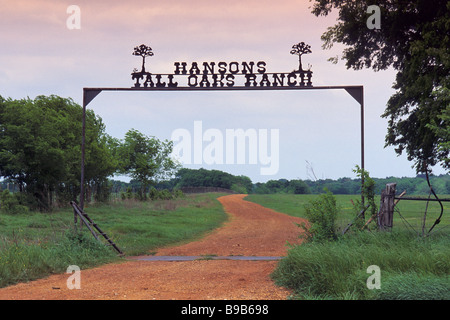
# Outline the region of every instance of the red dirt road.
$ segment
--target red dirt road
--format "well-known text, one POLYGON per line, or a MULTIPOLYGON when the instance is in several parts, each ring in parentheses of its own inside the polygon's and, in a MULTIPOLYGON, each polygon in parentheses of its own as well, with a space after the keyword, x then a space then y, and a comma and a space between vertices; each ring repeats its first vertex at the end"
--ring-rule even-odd
MULTIPOLYGON (((276 266, 277 261, 200 260, 179 262, 161 261, 144 261, 132 256, 127 262, 115 263, 81 271, 81 289, 67 289, 67 280, 71 274, 53 275, 44 279, 0 289, 0 300, 159 300, 217 300, 221 299, 236 300, 273 300, 286 299, 290 292, 275 285, 269 276, 276 266)), ((160 249, 156 254, 160 256, 188 256, 207 255, 228 256, 232 255, 253 256, 284 256, 287 251, 286 242, 297 243, 300 230, 295 224, 304 221, 299 218, 292 217, 244 200, 245 195, 230 195, 218 198, 231 218, 220 228, 215 230, 202 239, 180 246, 160 249)))

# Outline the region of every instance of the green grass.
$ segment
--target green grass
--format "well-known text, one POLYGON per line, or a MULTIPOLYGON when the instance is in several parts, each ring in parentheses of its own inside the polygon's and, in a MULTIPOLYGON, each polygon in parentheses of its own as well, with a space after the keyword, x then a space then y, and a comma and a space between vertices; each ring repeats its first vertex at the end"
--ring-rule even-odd
MULTIPOLYGON (((287 256, 280 261, 272 276, 277 284, 294 290, 293 299, 336 299, 349 300, 353 299, 412 300, 450 300, 450 267, 449 202, 444 203, 444 213, 441 223, 435 227, 436 232, 427 237, 420 237, 426 202, 420 201, 399 201, 394 217, 394 226, 392 232, 354 232, 342 235, 335 241, 312 241, 290 248, 287 256), (373 264, 380 268, 381 276, 380 280, 381 288, 370 290, 367 286, 367 280, 371 276, 366 269, 373 264)), ((293 216, 306 217, 304 205, 318 196, 316 195, 302 195, 272 194, 270 195, 249 195, 245 199, 293 216)), ((355 217, 350 200, 356 200, 359 196, 335 195, 340 212, 336 223, 341 230, 355 217)), ((429 203, 427 217, 427 229, 435 221, 440 212, 439 203, 429 203)))
POLYGON ((160 200, 143 202, 135 201, 120 201, 114 205, 108 206, 104 205, 87 209, 88 213, 118 245, 128 255, 136 255, 148 253, 148 251, 168 245, 190 241, 203 236, 206 232, 214 229, 221 225, 227 218, 220 203, 216 199, 220 194, 208 193, 210 194, 188 195, 184 198, 175 200, 160 200))
MULTIPOLYGON (((283 194, 268 194, 264 195, 256 194, 250 194, 245 199, 280 212, 299 217, 306 218, 304 206, 310 201, 317 198, 318 195, 307 194, 305 195, 283 194)), ((408 229, 421 232, 426 203, 425 201, 408 201, 404 200, 399 202, 396 206, 398 210, 394 215, 394 228, 408 229)), ((351 200, 360 200, 360 195, 335 195, 337 205, 340 210, 337 220, 338 228, 343 229, 353 220, 355 216, 351 200)), ((440 214, 440 205, 436 202, 429 202, 426 220, 426 225, 428 230, 440 214)), ((444 212, 440 224, 433 229, 439 232, 440 228, 444 232, 450 229, 450 202, 443 202, 444 208, 444 212)), ((379 196, 375 198, 375 203, 379 206, 380 200, 379 196)), ((450 195, 442 195, 441 198, 450 198, 450 195)))
MULTIPOLYGON (((64 209, 49 213, 6 214, 0 213, 0 287, 44 277, 50 274, 64 272, 69 265, 77 265, 83 269, 114 261, 121 261, 114 250, 95 240, 85 226, 81 235, 74 232, 72 209, 64 209)), ((227 216, 217 198, 220 194, 187 195, 183 198, 142 202, 132 200, 118 201, 117 203, 86 206, 85 211, 116 244, 127 256, 146 254, 164 246, 178 244, 200 238, 226 221, 227 216)))
POLYGON ((401 231, 389 233, 361 233, 343 237, 336 241, 318 243, 312 242, 293 247, 289 252, 287 257, 280 261, 272 276, 277 284, 295 290, 295 299, 372 299, 407 300, 411 299, 430 300, 450 300, 450 237, 442 235, 432 238, 418 238, 407 233, 401 231), (367 281, 371 273, 367 273, 367 268, 372 265, 380 267, 380 279, 381 289, 371 289, 367 288, 367 281))

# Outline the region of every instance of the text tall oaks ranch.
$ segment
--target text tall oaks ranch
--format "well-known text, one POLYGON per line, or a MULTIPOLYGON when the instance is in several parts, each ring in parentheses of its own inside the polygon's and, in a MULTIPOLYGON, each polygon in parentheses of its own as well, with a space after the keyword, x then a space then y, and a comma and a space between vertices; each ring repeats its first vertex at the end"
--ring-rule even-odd
POLYGON ((246 88, 253 87, 307 87, 312 86, 311 78, 313 72, 309 70, 305 71, 301 70, 288 73, 266 73, 266 62, 262 61, 256 62, 229 62, 204 62, 200 64, 196 62, 189 63, 183 62, 174 62, 175 71, 171 74, 155 74, 144 71, 139 72, 135 69, 131 76, 134 81, 135 79, 134 88, 168 88, 189 87, 194 88, 198 87, 203 88, 233 87, 237 86, 246 88))

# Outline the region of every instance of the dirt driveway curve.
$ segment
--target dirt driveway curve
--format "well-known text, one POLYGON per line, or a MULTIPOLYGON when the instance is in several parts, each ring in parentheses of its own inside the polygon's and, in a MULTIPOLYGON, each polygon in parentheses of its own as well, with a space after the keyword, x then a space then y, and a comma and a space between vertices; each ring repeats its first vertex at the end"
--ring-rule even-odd
MULTIPOLYGON (((263 299, 272 300, 285 299, 290 292, 273 284, 269 274, 276 268, 277 261, 206 260, 175 262, 171 261, 149 261, 139 260, 140 257, 132 257, 125 262, 109 264, 99 267, 81 271, 81 289, 68 290, 67 285, 68 274, 53 275, 44 279, 0 289, 0 300, 16 299, 20 300, 68 300, 125 300, 176 300, 263 299)), ((218 198, 231 218, 220 228, 215 230, 202 239, 182 246, 163 248, 156 253, 160 256, 194 256, 199 255, 236 256, 283 256, 287 253, 286 241, 297 243, 300 230, 295 223, 301 223, 302 219, 289 216, 244 200, 245 195, 229 195, 218 198)))

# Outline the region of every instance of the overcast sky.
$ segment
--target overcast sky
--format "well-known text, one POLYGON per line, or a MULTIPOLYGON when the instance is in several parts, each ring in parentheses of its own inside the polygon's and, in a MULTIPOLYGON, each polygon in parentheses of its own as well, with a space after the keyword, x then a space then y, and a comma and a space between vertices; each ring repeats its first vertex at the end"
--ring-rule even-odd
MULTIPOLYGON (((302 41, 311 45, 312 53, 302 57, 303 65, 312 65, 313 85, 363 85, 365 96, 365 167, 373 177, 401 176, 414 176, 415 172, 405 155, 398 157, 392 147, 384 148, 387 120, 380 117, 393 90, 395 72, 391 70, 381 72, 347 70, 343 61, 333 65, 327 59, 341 54, 342 46, 336 46, 329 50, 322 50, 320 36, 336 22, 336 15, 316 17, 312 14, 309 0, 221 0, 157 0, 104 1, 60 0, 0 0, 0 95, 16 99, 53 94, 71 98, 81 105, 83 87, 131 87, 133 83, 130 73, 141 66, 141 58, 131 55, 135 46, 145 44, 153 47, 154 57, 147 58, 146 69, 153 73, 174 73, 174 62, 235 62, 266 61, 266 72, 287 73, 298 67, 298 57, 290 54, 291 46, 302 41), (78 24, 70 5, 76 5, 80 10, 79 30, 67 27, 78 24)), ((292 179, 307 179, 312 177, 311 167, 318 178, 356 177, 352 170, 360 161, 360 109, 358 103, 343 90, 303 90, 299 91, 156 92, 103 92, 87 106, 103 119, 108 134, 121 139, 131 127, 160 139, 171 139, 173 132, 187 132, 191 134, 192 158, 191 164, 185 162, 184 167, 224 170, 233 174, 249 176, 254 182, 283 178, 292 179), (224 160, 226 156, 226 131, 239 129, 258 132, 258 140, 256 163, 252 163, 247 157, 244 163, 211 164, 206 156, 212 144, 204 139, 211 132, 216 140, 222 135, 224 160), (260 144, 271 137, 278 138, 274 145, 268 145, 267 155, 273 154, 271 165, 264 162, 260 144), (203 143, 197 146, 204 156, 198 165, 194 163, 194 143, 203 143), (267 138, 259 134, 263 131, 268 133, 267 138), (276 164, 275 153, 280 157, 276 164)), ((442 168, 433 168, 435 174, 446 173, 442 168)))

